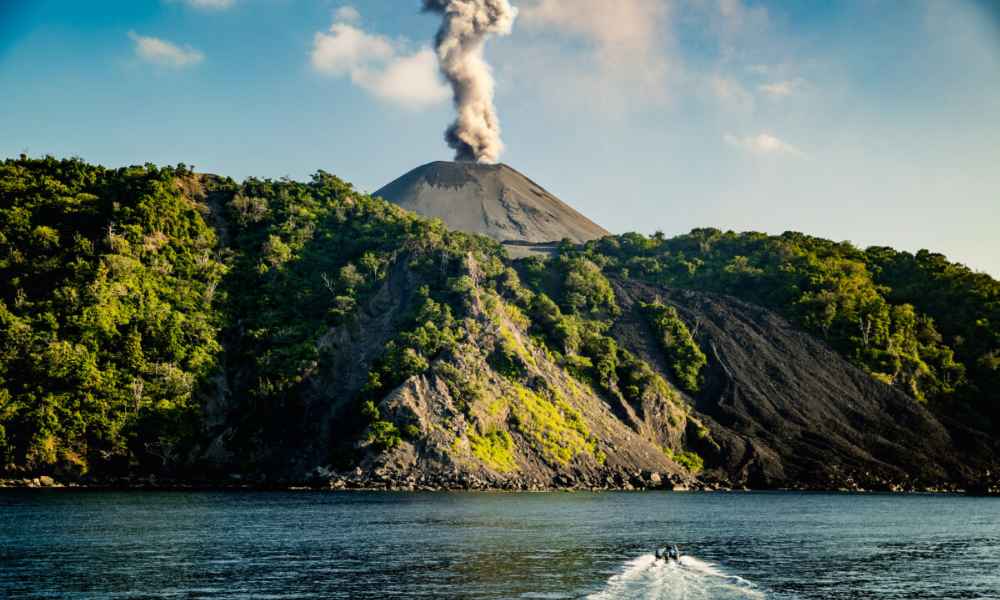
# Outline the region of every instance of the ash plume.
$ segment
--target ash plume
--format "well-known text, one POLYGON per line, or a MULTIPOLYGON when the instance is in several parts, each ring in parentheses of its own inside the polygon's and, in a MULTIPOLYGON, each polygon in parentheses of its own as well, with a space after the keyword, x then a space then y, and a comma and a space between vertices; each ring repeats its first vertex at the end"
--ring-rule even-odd
POLYGON ((483 58, 484 43, 490 35, 505 35, 510 33, 518 11, 507 0, 423 0, 423 10, 443 15, 442 25, 437 33, 435 43, 440 69, 451 85, 454 103, 458 114, 456 120, 446 131, 445 140, 456 152, 456 160, 492 163, 497 161, 502 150, 499 121, 493 101, 494 83, 490 68, 483 58))

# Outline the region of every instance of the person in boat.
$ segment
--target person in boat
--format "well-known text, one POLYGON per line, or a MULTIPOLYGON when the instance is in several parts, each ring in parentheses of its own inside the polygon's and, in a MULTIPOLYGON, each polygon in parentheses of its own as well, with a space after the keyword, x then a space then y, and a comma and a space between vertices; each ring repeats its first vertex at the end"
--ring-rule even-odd
POLYGON ((680 553, 676 544, 673 544, 669 547, 661 547, 656 550, 655 555, 657 559, 662 559, 665 561, 679 561, 680 553))

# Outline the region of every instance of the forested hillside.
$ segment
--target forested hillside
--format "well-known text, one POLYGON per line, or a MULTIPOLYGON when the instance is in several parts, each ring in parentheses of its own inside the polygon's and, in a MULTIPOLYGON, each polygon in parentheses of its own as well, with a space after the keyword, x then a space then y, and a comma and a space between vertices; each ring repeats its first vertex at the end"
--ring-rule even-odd
POLYGON ((673 238, 629 234, 604 238, 581 249, 566 248, 564 254, 585 256, 607 272, 664 285, 724 293, 774 309, 822 339, 877 378, 899 388, 919 402, 927 402, 944 413, 975 421, 1000 418, 1000 281, 946 260, 942 255, 923 250, 915 255, 882 247, 860 250, 845 242, 837 243, 793 232, 775 236, 701 229, 673 238))
MULTIPOLYGON (((883 479, 971 481, 995 464, 1000 402, 1000 282, 925 251, 913 255, 882 247, 864 250, 795 233, 773 236, 702 229, 674 238, 625 233, 577 246, 565 242, 554 257, 511 261, 491 239, 452 231, 373 197, 322 171, 306 183, 250 179, 244 182, 192 173, 186 166, 107 169, 77 160, 19 158, 0 165, 0 472, 73 478, 150 473, 209 478, 213 473, 282 474, 293 480, 316 467, 337 470, 362 466, 472 471, 489 481, 596 481, 611 470, 713 475, 721 480, 772 487, 806 476, 823 485, 877 470, 883 479), (776 421, 736 423, 712 407, 751 380, 756 391, 779 376, 749 362, 733 373, 738 352, 754 348, 787 363, 787 375, 839 382, 831 399, 844 409, 813 427, 797 422, 795 437, 815 450, 841 417, 852 433, 829 443, 829 459, 796 464, 796 445, 774 431, 776 421), (869 375, 831 363, 826 376, 813 358, 827 345, 869 375), (753 339, 739 337, 710 316, 717 310, 754 327, 753 339), (904 463, 919 440, 921 461, 955 453, 928 469, 904 463), (819 342, 799 335, 753 305, 774 311, 819 342), (866 413, 849 414, 861 399, 871 404, 866 413)), ((803 403, 796 411, 808 416, 816 396, 787 381, 767 402, 803 403)))
POLYGON ((166 461, 180 440, 198 430, 200 412, 193 395, 219 365, 221 316, 218 287, 226 269, 216 233, 206 222, 205 213, 177 186, 178 178, 190 176, 184 167, 159 169, 151 165, 108 171, 75 160, 7 160, 0 168, 0 458, 6 467, 38 472, 54 469, 61 474, 85 474, 95 462, 107 468, 128 469, 130 461, 166 461))

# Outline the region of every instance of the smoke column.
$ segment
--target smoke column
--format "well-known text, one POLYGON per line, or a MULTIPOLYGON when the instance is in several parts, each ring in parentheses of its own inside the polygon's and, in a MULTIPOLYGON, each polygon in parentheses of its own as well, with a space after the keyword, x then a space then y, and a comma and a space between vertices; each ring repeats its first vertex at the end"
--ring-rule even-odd
POLYGON ((457 119, 445 132, 445 140, 456 152, 456 160, 492 163, 497 161, 503 148, 499 123, 494 104, 494 81, 489 67, 483 57, 483 48, 486 38, 493 34, 508 35, 518 12, 507 0, 423 0, 423 10, 443 15, 443 20, 435 41, 440 68, 452 87, 457 119))

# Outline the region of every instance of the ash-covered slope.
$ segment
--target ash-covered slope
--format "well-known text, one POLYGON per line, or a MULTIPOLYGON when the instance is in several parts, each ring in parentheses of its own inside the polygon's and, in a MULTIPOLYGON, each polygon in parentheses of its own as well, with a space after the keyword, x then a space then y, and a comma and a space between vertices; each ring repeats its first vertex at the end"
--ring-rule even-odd
POLYGON ((605 236, 609 233, 523 175, 507 165, 438 161, 418 167, 380 189, 373 194, 426 217, 439 218, 453 229, 485 235, 502 242, 513 241, 540 243, 557 241, 567 238, 574 242, 580 243, 605 236))
POLYGON ((698 419, 711 434, 688 440, 725 481, 752 487, 810 487, 824 489, 857 486, 868 489, 921 488, 972 477, 969 455, 960 458, 951 434, 927 408, 892 387, 875 380, 814 337, 798 330, 774 312, 724 295, 660 287, 621 279, 614 284, 623 315, 615 324, 611 334, 623 345, 669 376, 665 360, 639 310, 640 303, 660 299, 675 307, 694 333, 696 341, 708 357, 703 388, 689 397, 698 419))

